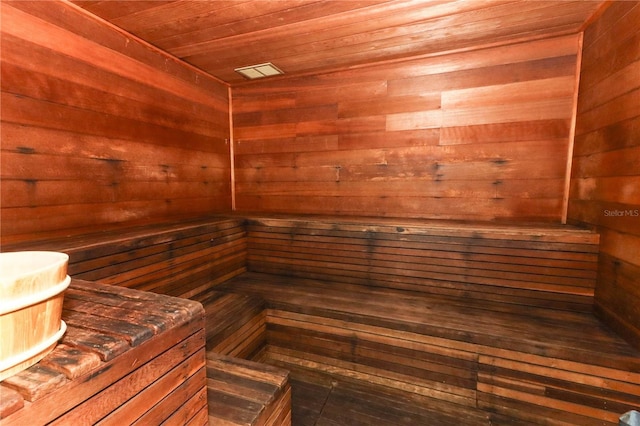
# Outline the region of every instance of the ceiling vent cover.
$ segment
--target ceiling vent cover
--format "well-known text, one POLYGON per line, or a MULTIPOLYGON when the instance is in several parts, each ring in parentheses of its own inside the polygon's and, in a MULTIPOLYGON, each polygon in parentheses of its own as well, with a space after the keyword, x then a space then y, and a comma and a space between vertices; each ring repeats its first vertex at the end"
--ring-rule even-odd
POLYGON ((237 68, 234 70, 249 79, 255 79, 279 75, 283 74, 283 72, 271 63, 269 62, 266 63, 237 68))

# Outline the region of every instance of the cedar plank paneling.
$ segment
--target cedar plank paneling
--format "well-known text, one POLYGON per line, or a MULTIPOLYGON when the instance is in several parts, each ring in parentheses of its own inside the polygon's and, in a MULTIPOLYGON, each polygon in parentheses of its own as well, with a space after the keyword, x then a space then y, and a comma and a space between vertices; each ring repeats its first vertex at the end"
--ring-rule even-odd
POLYGON ((115 9, 101 1, 89 0, 79 0, 73 3, 75 3, 105 18, 116 18, 129 14, 138 13, 147 9, 165 4, 171 3, 175 0, 155 0, 151 2, 131 2, 127 0, 121 1, 114 0, 109 4, 118 3, 117 7, 115 9))
POLYGON ((230 210, 228 90, 224 84, 99 21, 72 5, 62 2, 2 2, 2 141, 1 170, 2 238, 17 242, 51 232, 74 228, 97 227, 138 220, 157 221, 179 216, 198 217, 214 211, 230 210))
POLYGON ((382 60, 391 60, 499 45, 554 36, 579 33, 583 24, 601 5, 603 1, 511 1, 477 0, 469 2, 447 1, 421 1, 399 2, 375 0, 327 1, 284 0, 273 2, 257 0, 196 2, 153 2, 135 7, 120 1, 98 2, 73 1, 77 4, 182 59, 231 84, 243 84, 243 77, 233 71, 235 67, 269 61, 274 62, 289 75, 306 75, 369 64, 382 60))
POLYGON ((569 136, 573 107, 578 36, 566 36, 509 46, 406 61, 319 75, 246 84, 234 88, 234 133, 236 208, 241 211, 276 212, 478 220, 561 221, 569 136))
POLYGON ((640 239, 640 168, 640 42, 640 2, 613 2, 598 19, 585 30, 583 55, 568 215, 570 221, 594 226, 601 236, 599 265, 595 291, 596 312, 612 327, 634 344, 640 347, 640 239))

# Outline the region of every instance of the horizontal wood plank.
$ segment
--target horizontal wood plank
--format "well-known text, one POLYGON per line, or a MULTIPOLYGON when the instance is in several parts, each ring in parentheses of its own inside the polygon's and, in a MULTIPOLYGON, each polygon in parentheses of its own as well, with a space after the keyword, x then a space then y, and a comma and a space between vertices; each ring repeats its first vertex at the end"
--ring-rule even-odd
POLYGON ((570 36, 555 38, 556 44, 543 40, 511 46, 380 65, 366 69, 353 69, 324 75, 320 78, 303 77, 261 82, 234 88, 234 114, 236 207, 239 211, 253 212, 363 216, 384 216, 493 221, 498 220, 560 222, 563 203, 570 127, 573 111, 578 40, 570 36), (326 142, 302 144, 311 136, 326 142), (269 103, 272 98, 282 101, 275 106, 269 103))
POLYGON ((288 380, 288 371, 268 365, 221 355, 213 352, 207 352, 207 380, 209 411, 209 424, 216 425, 281 425, 290 424, 291 402, 291 392, 288 380))
POLYGON ((596 311, 607 323, 636 346, 640 348, 640 316, 637 308, 640 298, 638 283, 638 255, 629 255, 640 251, 640 198, 636 190, 639 174, 640 148, 638 144, 638 124, 640 120, 640 83, 637 77, 640 64, 640 5, 636 2, 614 2, 585 30, 577 111, 573 160, 568 207, 568 221, 592 227, 601 234, 600 258, 595 297, 596 311))
POLYGON ((567 309, 573 309, 581 303, 585 303, 582 311, 590 311, 590 298, 594 292, 597 264, 597 236, 587 231, 538 227, 529 229, 521 228, 516 232, 511 228, 492 227, 476 228, 459 224, 449 227, 441 223, 432 227, 419 226, 413 222, 374 221, 363 224, 338 220, 325 222, 291 218, 256 218, 249 220, 248 268, 253 271, 322 279, 381 287, 387 287, 438 294, 462 294, 458 291, 464 288, 468 297, 516 302, 514 295, 520 295, 520 302, 533 306, 546 306, 551 303, 558 307, 572 300, 567 309))
POLYGON ((2 174, 3 184, 1 194, 3 219, 1 227, 3 243, 9 238, 19 242, 33 240, 35 234, 88 227, 97 228, 144 218, 162 220, 178 216, 196 216, 216 211, 228 211, 231 201, 229 149, 228 88, 217 80, 165 55, 134 38, 127 36, 68 3, 58 2, 49 5, 19 2, 1 4, 6 22, 2 29, 3 48, 2 67, 2 174))

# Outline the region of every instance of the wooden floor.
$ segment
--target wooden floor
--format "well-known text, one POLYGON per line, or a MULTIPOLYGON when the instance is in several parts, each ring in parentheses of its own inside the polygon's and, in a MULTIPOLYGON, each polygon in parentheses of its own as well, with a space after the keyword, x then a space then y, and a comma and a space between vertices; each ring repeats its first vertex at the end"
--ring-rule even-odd
POLYGON ((444 413, 431 409, 425 404, 405 399, 401 396, 349 382, 334 382, 320 384, 307 382, 297 379, 290 379, 292 390, 292 426, 344 426, 371 425, 382 426, 413 425, 448 426, 454 424, 476 425, 489 424, 488 420, 480 417, 469 418, 467 413, 462 419, 454 412, 444 413))

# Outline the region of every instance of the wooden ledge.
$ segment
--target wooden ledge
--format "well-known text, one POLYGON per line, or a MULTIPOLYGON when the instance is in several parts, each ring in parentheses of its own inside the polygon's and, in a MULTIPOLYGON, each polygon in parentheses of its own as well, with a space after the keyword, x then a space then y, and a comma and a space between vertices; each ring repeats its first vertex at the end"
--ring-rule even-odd
POLYGON ((132 239, 145 237, 150 234, 158 235, 178 232, 182 230, 205 225, 229 222, 237 222, 243 219, 218 215, 209 217, 170 219, 163 221, 144 222, 140 221, 106 225, 97 230, 93 228, 79 228, 62 230, 55 232, 42 233, 26 236, 11 236, 2 238, 2 251, 33 250, 54 250, 58 251, 73 250, 78 251, 83 250, 92 245, 119 242, 126 242, 132 239))
POLYGON ((332 230, 401 234, 406 235, 424 235, 495 239, 532 240, 543 242, 557 242, 590 244, 597 245, 599 241, 599 234, 591 230, 575 226, 552 223, 482 222, 396 218, 363 217, 347 216, 343 217, 333 216, 305 215, 254 215, 248 214, 240 216, 246 219, 249 224, 256 223, 276 227, 293 227, 297 229, 309 229, 332 230))
POLYGON ((143 222, 136 222, 105 225, 98 231, 93 228, 70 229, 40 234, 2 237, 3 251, 28 250, 61 250, 65 248, 81 247, 91 241, 122 241, 152 232, 175 232, 181 229, 211 223, 223 223, 227 221, 256 222, 274 226, 295 226, 300 228, 331 229, 339 229, 347 231, 365 231, 385 233, 401 233, 409 235, 442 235, 468 237, 502 239, 528 239, 535 238, 540 241, 557 241, 598 244, 599 236, 595 231, 575 226, 551 223, 483 222, 397 218, 387 218, 360 216, 290 215, 276 215, 230 213, 223 215, 214 215, 209 217, 169 219, 165 221, 143 222))

